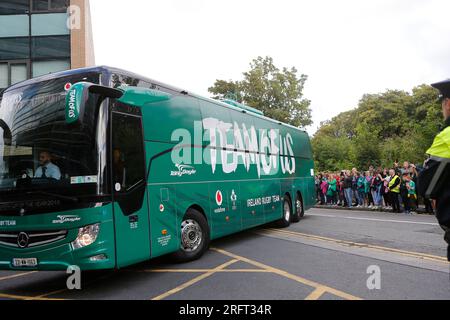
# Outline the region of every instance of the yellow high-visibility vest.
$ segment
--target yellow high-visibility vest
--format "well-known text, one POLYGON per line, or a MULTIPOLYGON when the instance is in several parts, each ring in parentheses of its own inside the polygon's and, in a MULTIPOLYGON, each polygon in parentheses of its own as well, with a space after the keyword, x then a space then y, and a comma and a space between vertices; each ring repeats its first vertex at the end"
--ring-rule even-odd
MULTIPOLYGON (((448 168, 450 161, 450 126, 447 126, 444 130, 435 137, 433 144, 427 152, 430 156, 429 161, 431 161, 430 169, 432 167, 437 168, 433 171, 427 168, 421 173, 422 179, 422 185, 426 187, 425 197, 432 197, 430 196, 438 197, 443 191, 434 190, 444 175, 447 180, 444 184, 444 189, 448 191, 449 186, 448 168)), ((447 125, 450 118, 445 121, 447 125)), ((441 190, 442 188, 442 181, 441 183, 441 190)))
POLYGON ((450 158, 450 126, 449 126, 435 137, 433 144, 427 151, 426 153, 430 155, 431 156, 442 158, 450 158))
POLYGON ((396 175, 390 180, 389 185, 389 187, 390 191, 396 193, 400 193, 400 185, 401 183, 398 184, 395 188, 391 189, 392 185, 393 186, 397 179, 400 179, 398 175, 396 175))

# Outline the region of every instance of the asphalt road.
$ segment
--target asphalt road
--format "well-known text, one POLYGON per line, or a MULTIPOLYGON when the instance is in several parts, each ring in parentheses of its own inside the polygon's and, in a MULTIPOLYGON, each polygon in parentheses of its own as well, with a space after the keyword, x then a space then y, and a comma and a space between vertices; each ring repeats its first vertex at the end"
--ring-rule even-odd
POLYGON ((446 252, 442 231, 432 216, 409 216, 384 213, 314 209, 309 211, 301 222, 286 229, 275 229, 265 226, 212 242, 211 249, 201 260, 185 264, 172 264, 167 258, 161 258, 118 271, 111 271, 83 273, 81 290, 66 290, 67 275, 63 272, 0 272, 0 299, 175 299, 268 300, 339 299, 450 299, 450 266, 445 257, 446 252))

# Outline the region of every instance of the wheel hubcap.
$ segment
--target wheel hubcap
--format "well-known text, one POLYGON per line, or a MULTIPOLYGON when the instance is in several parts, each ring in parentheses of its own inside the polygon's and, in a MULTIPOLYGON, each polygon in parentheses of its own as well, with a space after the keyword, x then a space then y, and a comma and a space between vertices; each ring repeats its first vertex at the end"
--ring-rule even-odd
POLYGON ((297 200, 296 203, 296 207, 297 213, 300 217, 302 213, 302 204, 300 200, 297 200))
POLYGON ((202 242, 202 238, 203 234, 200 225, 195 221, 190 219, 182 222, 181 227, 181 249, 187 252, 191 252, 198 249, 202 242))
POLYGON ((286 200, 284 203, 284 207, 285 219, 286 221, 290 221, 290 207, 288 202, 286 200))

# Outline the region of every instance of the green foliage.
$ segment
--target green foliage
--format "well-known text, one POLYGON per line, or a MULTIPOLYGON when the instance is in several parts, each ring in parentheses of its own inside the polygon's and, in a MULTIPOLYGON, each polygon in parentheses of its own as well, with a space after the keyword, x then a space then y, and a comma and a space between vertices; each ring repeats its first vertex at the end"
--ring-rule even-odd
POLYGON ((441 107, 436 100, 437 93, 432 87, 424 85, 413 88, 412 93, 402 91, 388 90, 384 93, 364 95, 356 109, 342 113, 330 121, 324 122, 312 140, 317 170, 322 171, 334 171, 356 167, 362 170, 367 169, 370 165, 387 167, 391 167, 395 161, 410 161, 416 163, 422 163, 426 156, 425 152, 432 143, 442 123, 442 114, 441 107))
POLYGON ((317 168, 322 171, 328 170, 329 171, 338 171, 344 168, 348 168, 352 166, 352 164, 349 157, 349 153, 351 148, 351 141, 345 137, 338 137, 338 138, 327 136, 325 136, 321 139, 313 139, 313 146, 315 159, 317 164, 321 165, 317 168))
POLYGON ((298 127, 305 127, 312 124, 310 104, 309 100, 303 98, 303 93, 304 85, 307 79, 306 75, 297 75, 298 71, 294 68, 289 69, 285 68, 281 70, 274 65, 272 57, 259 57, 250 63, 250 70, 243 73, 245 79, 241 81, 234 81, 216 80, 214 86, 208 89, 215 99, 222 99, 227 97, 230 93, 236 97, 237 101, 259 110, 263 111, 266 116, 292 125, 298 127))
POLYGON ((243 102, 243 98, 241 94, 242 90, 239 82, 220 80, 216 80, 216 81, 213 87, 209 88, 208 91, 213 94, 213 99, 217 99, 218 100, 223 99, 229 97, 226 95, 233 95, 234 100, 235 100, 241 103, 243 102))
POLYGON ((353 149, 350 154, 352 155, 353 163, 359 168, 367 168, 371 165, 380 165, 380 146, 378 143, 379 137, 381 133, 379 133, 379 128, 372 124, 361 122, 363 123, 358 123, 355 131, 357 133, 353 140, 353 144, 351 146, 353 149))

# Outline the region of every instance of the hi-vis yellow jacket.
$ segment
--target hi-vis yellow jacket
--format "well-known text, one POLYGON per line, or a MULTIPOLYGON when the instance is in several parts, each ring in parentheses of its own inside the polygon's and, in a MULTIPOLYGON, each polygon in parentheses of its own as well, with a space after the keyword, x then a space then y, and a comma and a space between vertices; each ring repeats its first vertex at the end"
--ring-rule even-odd
POLYGON ((398 175, 394 175, 390 181, 388 186, 390 191, 396 193, 400 193, 400 187, 401 181, 399 181, 400 179, 398 175), (398 184, 394 187, 392 188, 393 185, 398 182, 398 184))
MULTIPOLYGON (((446 190, 449 191, 450 167, 450 126, 449 126, 437 135, 432 146, 427 151, 430 157, 423 171, 419 176, 419 189, 421 189, 421 194, 427 198, 440 198, 442 192, 446 190)), ((450 117, 446 122, 447 124, 450 120, 450 117)))
POLYGON ((433 157, 450 159, 450 126, 444 130, 436 136, 432 146, 428 149, 426 153, 433 157))

